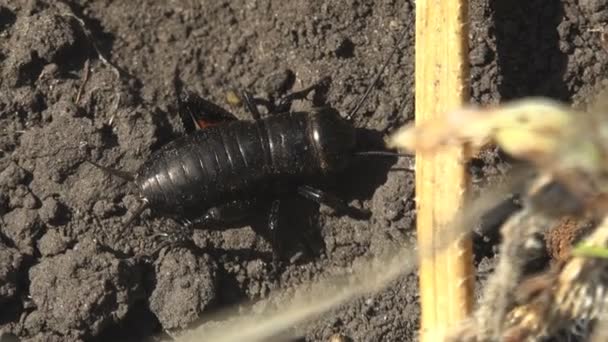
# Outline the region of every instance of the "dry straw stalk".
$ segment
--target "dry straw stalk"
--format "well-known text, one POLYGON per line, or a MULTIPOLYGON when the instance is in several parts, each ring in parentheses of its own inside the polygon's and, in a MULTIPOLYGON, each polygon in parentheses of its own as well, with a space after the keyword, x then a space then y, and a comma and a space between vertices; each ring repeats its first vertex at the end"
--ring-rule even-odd
MULTIPOLYGON (((468 43, 468 3, 464 0, 418 0, 416 4, 416 76, 416 124, 438 117, 467 103, 469 98, 468 43)), ((423 251, 420 260, 420 284, 422 315, 421 338, 422 342, 439 341, 448 328, 466 318, 471 313, 473 284, 472 253, 471 241, 468 237, 457 241, 446 248, 423 251)), ((468 180, 463 163, 466 159, 465 147, 452 147, 434 154, 418 154, 416 160, 417 230, 420 246, 435 246, 444 229, 451 229, 448 224, 454 217, 464 202, 468 180)))

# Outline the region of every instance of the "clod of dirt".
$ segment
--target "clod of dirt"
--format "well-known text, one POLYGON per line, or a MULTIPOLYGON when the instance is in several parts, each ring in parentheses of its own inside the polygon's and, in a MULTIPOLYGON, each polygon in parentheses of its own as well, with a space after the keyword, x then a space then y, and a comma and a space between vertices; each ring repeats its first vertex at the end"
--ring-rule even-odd
MULTIPOLYGON (((4 121, 2 127, 6 128, 6 132, 23 132, 30 126, 36 125, 40 120, 40 112, 45 108, 44 97, 40 91, 26 87, 20 87, 18 88, 7 89, 0 92, 0 106, 2 106, 2 115, 0 115, 0 119, 11 119, 15 121, 4 121)), ((19 142, 20 134, 8 134, 4 136, 0 134, 0 146, 9 150, 19 142)))
POLYGON ((151 114, 149 109, 137 109, 128 111, 123 110, 117 112, 113 125, 113 131, 116 136, 116 141, 124 150, 125 154, 133 153, 133 150, 140 151, 146 151, 158 143, 158 137, 163 129, 164 122, 155 122, 151 114))
POLYGON ((18 208, 9 212, 3 216, 5 227, 2 232, 22 253, 29 255, 33 255, 34 251, 33 248, 35 239, 43 227, 38 215, 37 210, 24 208, 18 208))
POLYGON ((481 66, 486 65, 490 61, 492 57, 492 53, 488 46, 485 42, 481 42, 481 43, 473 48, 472 49, 469 54, 469 58, 472 65, 477 66, 481 66))
POLYGON ((42 236, 38 242, 38 249, 43 256, 51 256, 56 255, 63 252, 67 249, 69 244, 71 240, 67 237, 63 235, 59 231, 55 229, 51 229, 42 236))
POLYGON ((5 69, 3 73, 4 81, 13 86, 17 86, 35 81, 45 64, 58 61, 64 56, 68 55, 75 45, 77 39, 74 22, 70 17, 43 12, 28 16, 19 17, 14 26, 14 33, 9 44, 13 47, 7 59, 5 69))
POLYGON ((18 185, 23 183, 28 175, 25 170, 21 168, 15 163, 11 162, 0 174, 0 188, 4 188, 2 190, 14 188, 18 185))
POLYGON ((412 211, 416 205, 412 199, 414 194, 414 178, 413 173, 406 171, 402 171, 411 166, 411 161, 401 160, 394 166, 395 170, 403 170, 389 173, 386 183, 377 188, 372 199, 372 206, 375 220, 374 224, 379 231, 386 231, 391 227, 400 230, 406 230, 413 226, 414 218, 412 211))
POLYGON ((150 309, 157 317, 164 329, 184 328, 198 319, 201 315, 214 301, 216 297, 217 268, 214 261, 207 255, 198 256, 186 248, 173 249, 158 259, 155 265, 156 273, 156 286, 150 297, 150 309))
POLYGON ((41 220, 45 223, 52 224, 56 222, 62 215, 63 207, 60 202, 53 198, 54 197, 49 197, 42 202, 42 205, 38 212, 41 220))
POLYGON ((38 206, 38 200, 31 192, 28 187, 22 185, 18 185, 14 190, 10 192, 10 199, 9 206, 12 208, 20 208, 33 209, 38 206))
POLYGON ((295 76, 292 70, 286 69, 282 69, 266 77, 263 83, 265 92, 271 95, 279 95, 285 93, 293 84, 295 80, 295 76))
POLYGON ((582 9, 589 13, 594 13, 598 12, 603 9, 605 9, 608 3, 607 1, 603 0, 581 0, 579 3, 582 9))
MULTIPOLYGON (((412 199, 414 188, 414 179, 412 173, 404 174, 400 172, 395 172, 388 175, 387 181, 376 190, 372 199, 372 206, 374 215, 373 224, 371 231, 368 251, 374 255, 383 255, 387 250, 392 250, 406 241, 413 241, 414 237, 411 229, 414 223, 414 215, 411 210, 415 207, 412 199)), ((403 161, 399 161, 395 167, 399 168, 407 163, 403 161)))
POLYGON ((271 281, 268 280, 272 278, 272 272, 271 265, 261 259, 250 260, 246 265, 245 269, 247 276, 247 292, 251 298, 263 298, 267 296, 276 285, 271 281))
POLYGON ((397 175, 399 176, 388 176, 387 183, 379 187, 375 192, 372 202, 373 207, 378 209, 378 212, 373 212, 381 221, 380 226, 386 227, 390 225, 390 222, 396 221, 405 214, 406 206, 406 201, 413 193, 411 186, 413 183, 413 177, 409 176, 397 175), (402 191, 389 192, 384 188, 396 188, 402 191))
POLYGON ((116 214, 118 212, 119 208, 116 204, 107 200, 101 200, 94 203, 92 210, 93 208, 93 213, 98 217, 104 219, 116 214))
POLYGON ((13 298, 16 294, 19 288, 18 285, 18 273, 23 260, 23 256, 17 249, 11 248, 1 243, 0 244, 0 304, 13 298))
POLYGON ((65 189, 59 186, 76 166, 81 163, 86 155, 87 150, 103 144, 101 133, 95 130, 92 122, 87 118, 73 118, 60 102, 47 110, 52 113, 53 121, 43 127, 33 127, 23 134, 21 138, 21 145, 16 154, 20 166, 24 168, 33 174, 33 179, 30 185, 31 190, 35 193, 62 193, 65 189), (58 158, 59 154, 63 157, 58 158))
POLYGON ((144 295, 141 288, 142 274, 140 266, 128 260, 119 259, 110 253, 102 251, 94 240, 85 239, 63 255, 43 258, 40 263, 32 267, 29 272, 30 284, 30 296, 36 308, 23 322, 25 331, 35 333, 42 330, 45 336, 56 334, 64 336, 68 339, 82 339, 98 335, 103 329, 122 320, 132 305, 144 295))

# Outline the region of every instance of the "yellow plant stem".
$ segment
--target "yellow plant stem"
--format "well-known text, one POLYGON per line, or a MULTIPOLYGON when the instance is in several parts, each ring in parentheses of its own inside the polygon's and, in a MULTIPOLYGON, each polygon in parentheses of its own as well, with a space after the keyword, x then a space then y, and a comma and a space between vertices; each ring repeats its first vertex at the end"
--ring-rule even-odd
MULTIPOLYGON (((416 5, 416 87, 416 124, 435 119, 448 112, 466 104, 469 98, 468 45, 468 2, 463 0, 417 0, 416 5)), ((473 284, 472 251, 470 238, 466 237, 451 243, 449 247, 420 251, 420 287, 422 314, 421 321, 421 342, 441 341, 449 328, 467 317, 471 313, 473 284)), ((467 155, 464 147, 451 147, 437 153, 417 154, 416 166, 417 218, 417 232, 420 246, 438 246, 442 232, 450 228, 449 222, 453 220, 465 199, 468 180, 464 165, 467 155)))

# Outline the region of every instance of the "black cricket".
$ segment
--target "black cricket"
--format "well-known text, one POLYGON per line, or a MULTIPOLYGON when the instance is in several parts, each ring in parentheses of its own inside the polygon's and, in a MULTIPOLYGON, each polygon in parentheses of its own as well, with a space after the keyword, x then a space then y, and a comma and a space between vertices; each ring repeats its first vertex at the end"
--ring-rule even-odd
POLYGON ((349 122, 362 105, 377 82, 405 35, 403 34, 360 100, 352 111, 344 119, 336 111, 320 109, 308 112, 289 112, 291 101, 309 92, 313 87, 301 92, 290 94, 281 99, 267 117, 263 119, 251 94, 243 91, 242 99, 254 121, 237 120, 235 116, 218 106, 192 93, 176 88, 181 115, 189 117, 194 123, 187 134, 168 143, 152 154, 135 174, 111 169, 90 162, 108 172, 134 183, 138 187, 141 204, 126 225, 130 223, 148 208, 159 215, 172 218, 188 227, 210 225, 220 222, 233 220, 233 216, 245 215, 250 205, 261 198, 272 198, 269 224, 270 232, 275 232, 278 224, 279 196, 285 193, 297 193, 311 200, 329 205, 341 212, 354 212, 346 203, 335 196, 309 185, 310 181, 347 169, 355 155, 374 155, 401 156, 401 154, 385 151, 356 151, 355 127, 349 122))

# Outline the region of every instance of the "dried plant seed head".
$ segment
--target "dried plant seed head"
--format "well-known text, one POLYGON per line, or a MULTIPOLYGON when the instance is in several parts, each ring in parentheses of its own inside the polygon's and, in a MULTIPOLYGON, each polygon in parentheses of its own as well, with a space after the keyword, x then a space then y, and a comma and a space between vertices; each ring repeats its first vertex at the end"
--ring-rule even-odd
POLYGON ((503 237, 497 268, 486 284, 480 306, 475 315, 475 336, 477 340, 497 340, 512 341, 535 340, 560 334, 565 331, 573 335, 589 337, 589 329, 576 329, 577 324, 608 316, 608 299, 606 287, 608 283, 608 200, 607 164, 608 156, 608 125, 605 117, 607 103, 602 109, 583 113, 557 102, 541 99, 526 99, 509 103, 499 108, 454 111, 448 119, 424 122, 415 127, 406 127, 390 138, 388 143, 394 146, 424 152, 435 152, 451 144, 467 143, 479 148, 485 139, 495 143, 512 156, 531 163, 537 171, 535 179, 524 194, 524 210, 510 218, 501 229, 503 237), (550 270, 542 273, 537 277, 525 279, 527 266, 534 258, 539 245, 535 237, 545 235, 560 257, 550 270), (582 238, 583 242, 572 250, 571 245, 582 238))
POLYGON ((493 111, 494 141, 508 153, 518 158, 528 160, 553 154, 571 126, 572 117, 569 112, 568 108, 561 104, 547 99, 533 98, 510 103, 493 111))
POLYGON ((469 108, 453 111, 443 118, 406 126, 387 138, 387 146, 423 153, 432 153, 437 152, 449 146, 467 144, 473 154, 489 142, 495 143, 514 158, 530 162, 541 172, 564 183, 572 191, 581 193, 575 185, 586 179, 587 190, 596 188, 608 190, 608 182, 602 178, 603 171, 607 169, 605 152, 608 148, 602 144, 601 133, 603 129, 600 121, 593 123, 594 116, 581 117, 579 113, 562 103, 542 98, 530 98, 508 103, 499 107, 480 109, 469 108))
POLYGON ((451 112, 443 119, 431 120, 415 125, 409 125, 399 130, 388 139, 387 143, 390 147, 422 152, 432 152, 453 144, 470 144, 473 149, 478 149, 482 147, 489 141, 495 142, 507 152, 515 157, 526 160, 533 160, 539 158, 553 157, 563 140, 568 134, 572 126, 572 116, 568 107, 551 100, 539 98, 532 98, 513 102, 499 107, 481 109, 470 108, 458 110, 451 112))
POLYGON ((471 147, 477 149, 483 147, 489 140, 492 130, 487 121, 480 110, 470 109, 463 109, 451 112, 443 118, 439 119, 433 119, 414 125, 413 124, 407 125, 398 130, 388 138, 386 143, 389 148, 398 148, 410 151, 416 151, 424 153, 435 152, 449 146, 469 143, 471 147))
POLYGON ((600 127, 588 120, 591 116, 586 113, 580 113, 561 103, 545 99, 533 98, 514 102, 499 109, 494 126, 497 128, 493 137, 494 141, 506 152, 516 158, 529 161, 536 165, 540 170, 555 176, 568 183, 574 178, 585 176, 598 177, 603 167, 603 159, 602 147, 594 136, 600 127))

